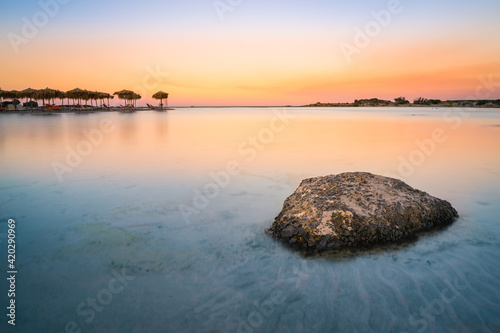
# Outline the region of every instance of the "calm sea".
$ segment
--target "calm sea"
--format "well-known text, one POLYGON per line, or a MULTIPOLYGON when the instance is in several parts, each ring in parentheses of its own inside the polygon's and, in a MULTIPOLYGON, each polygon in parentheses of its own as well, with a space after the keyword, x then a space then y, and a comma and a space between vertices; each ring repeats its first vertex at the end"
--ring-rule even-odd
POLYGON ((162 112, 153 111, 39 115, 0 114, 0 284, 1 332, 412 332, 500 332, 500 109, 366 108, 347 109, 311 108, 181 108, 162 112), (447 229, 420 237, 414 244, 347 256, 304 258, 263 233, 282 208, 283 201, 295 190, 303 178, 360 170, 401 179, 410 185, 451 202, 461 217, 447 229), (16 221, 15 297, 8 297, 7 248, 8 218, 16 221), (15 327, 7 323, 10 300, 15 299, 15 327))

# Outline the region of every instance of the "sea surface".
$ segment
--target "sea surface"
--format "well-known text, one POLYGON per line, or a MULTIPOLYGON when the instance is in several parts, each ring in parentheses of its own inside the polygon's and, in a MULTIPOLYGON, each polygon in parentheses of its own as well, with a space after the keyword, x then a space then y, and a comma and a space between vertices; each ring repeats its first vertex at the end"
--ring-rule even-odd
POLYGON ((500 332, 500 109, 368 108, 291 108, 181 108, 160 112, 156 111, 46 114, 1 114, 0 124, 0 332, 457 332, 500 332), (451 202, 461 217, 448 228, 421 236, 415 243, 348 255, 304 257, 271 238, 265 233, 287 198, 305 178, 352 171, 363 171, 401 179, 414 187, 451 202), (9 218, 15 220, 16 270, 15 297, 8 297, 7 235, 9 218), (15 327, 8 324, 7 307, 15 299, 15 327))

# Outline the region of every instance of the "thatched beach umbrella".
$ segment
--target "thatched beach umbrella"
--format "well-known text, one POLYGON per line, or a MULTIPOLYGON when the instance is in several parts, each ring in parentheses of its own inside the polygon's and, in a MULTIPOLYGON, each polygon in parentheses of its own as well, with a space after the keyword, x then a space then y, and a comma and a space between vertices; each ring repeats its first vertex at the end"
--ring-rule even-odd
POLYGON ((36 96, 39 91, 31 88, 27 88, 29 89, 22 90, 19 95, 20 98, 25 98, 26 100, 27 103, 29 97, 30 101, 33 99, 38 100, 37 96, 36 96))
POLYGON ((120 99, 124 99, 126 105, 129 100, 135 107, 135 101, 142 98, 141 97, 141 96, 134 92, 130 90, 124 90, 116 92, 112 95, 117 95, 120 99))
POLYGON ((103 93, 101 92, 94 91, 96 92, 92 92, 91 96, 93 100, 97 101, 96 102, 96 106, 98 105, 98 101, 101 100, 101 107, 102 105, 103 93))
POLYGON ((124 89, 124 90, 119 91, 114 93, 113 95, 117 95, 118 97, 119 98, 125 100, 125 104, 127 104, 127 101, 132 99, 131 98, 131 97, 134 93, 133 91, 127 90, 124 89))
POLYGON ((96 103, 96 107, 97 105, 97 100, 98 100, 100 95, 99 94, 97 91, 88 91, 88 98, 91 102, 91 106, 93 106, 93 102, 95 99, 96 103))
POLYGON ((6 99, 11 99, 12 101, 15 105, 20 104, 20 101, 17 99, 20 98, 21 94, 19 91, 15 90, 10 90, 12 91, 3 91, 2 93, 2 97, 6 99))
POLYGON ((158 91, 160 92, 155 93, 152 97, 157 100, 160 99, 160 106, 163 110, 163 104, 162 100, 165 99, 167 100, 167 108, 168 106, 168 98, 169 94, 162 91, 158 91))
POLYGON ((73 99, 73 105, 76 99, 77 101, 78 99, 78 104, 80 104, 80 100, 83 99, 86 93, 85 90, 83 90, 79 88, 75 88, 75 89, 67 91, 66 93, 66 97, 69 98, 73 99))
POLYGON ((92 100, 95 100, 96 104, 97 107, 98 101, 100 98, 101 94, 99 92, 95 91, 96 92, 92 92, 91 96, 92 100))
POLYGON ((3 102, 3 97, 4 99, 7 92, 1 89, 0 90, 0 103, 3 102))
POLYGON ((88 98, 91 102, 91 106, 93 106, 93 102, 91 101, 96 101, 96 107, 98 103, 97 102, 101 97, 101 93, 96 91, 88 91, 88 98))
POLYGON ((55 90, 54 96, 53 98, 53 102, 55 105, 54 100, 54 98, 57 98, 61 100, 61 105, 64 105, 64 99, 66 94, 62 91, 58 90, 55 90))
POLYGON ((20 92, 16 90, 12 90, 10 91, 4 91, 3 94, 3 98, 13 99, 18 98, 20 98, 20 92))
POLYGON ((136 104, 137 100, 141 99, 142 97, 141 95, 134 93, 132 97, 132 98, 134 102, 134 107, 136 107, 136 104))
POLYGON ((114 98, 114 96, 113 96, 108 93, 100 92, 100 97, 99 97, 101 100, 101 107, 104 102, 104 99, 107 99, 108 103, 107 105, 109 108, 109 100, 114 98))
POLYGON ((100 92, 99 95, 99 97, 101 101, 101 107, 104 103, 104 100, 107 96, 107 94, 102 92, 100 92))
POLYGON ((19 92, 15 90, 9 91, 1 90, 0 88, 0 106, 4 99, 14 99, 19 97, 19 92))
POLYGON ((51 89, 47 87, 48 88, 42 89, 37 91, 36 95, 37 99, 42 99, 42 105, 45 106, 45 100, 47 100, 50 104, 50 99, 55 97, 56 91, 57 90, 51 89))
POLYGON ((87 105, 88 100, 91 100, 91 105, 92 103, 92 96, 93 92, 87 90, 84 90, 83 94, 82 92, 82 98, 85 102, 85 108, 87 105))

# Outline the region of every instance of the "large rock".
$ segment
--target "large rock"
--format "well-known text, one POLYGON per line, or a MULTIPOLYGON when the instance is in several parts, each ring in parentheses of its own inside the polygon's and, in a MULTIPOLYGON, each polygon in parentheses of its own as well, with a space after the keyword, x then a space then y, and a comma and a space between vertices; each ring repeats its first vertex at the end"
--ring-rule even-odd
POLYGON ((424 192, 414 189, 400 180, 361 172, 354 172, 307 179, 303 181, 295 192, 286 199, 282 210, 267 231, 271 234, 300 249, 313 252, 345 248, 368 247, 378 244, 398 242, 414 237, 419 232, 450 224, 459 216, 449 202, 436 198, 424 192))

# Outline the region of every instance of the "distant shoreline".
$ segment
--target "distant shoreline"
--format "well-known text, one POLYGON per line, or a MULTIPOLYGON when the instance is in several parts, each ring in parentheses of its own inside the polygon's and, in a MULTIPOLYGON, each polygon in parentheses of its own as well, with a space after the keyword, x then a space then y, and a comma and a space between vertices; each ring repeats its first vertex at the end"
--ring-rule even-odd
POLYGON ((445 108, 450 107, 473 108, 500 108, 500 99, 496 100, 450 100, 444 101, 436 99, 429 99, 420 98, 411 103, 402 96, 394 101, 382 100, 376 98, 368 99, 356 100, 352 103, 326 103, 318 102, 314 104, 305 105, 304 107, 422 107, 445 108))
POLYGON ((299 106, 293 106, 289 105, 283 106, 172 106, 162 109, 152 109, 147 107, 125 108, 114 107, 108 108, 90 108, 86 109, 62 108, 58 110, 51 110, 44 108, 33 108, 31 111, 28 107, 24 110, 6 110, 0 111, 0 114, 23 114, 44 115, 70 113, 82 114, 91 113, 110 112, 131 113, 139 111, 155 111, 159 112, 172 111, 176 109, 193 109, 197 108, 202 109, 219 109, 242 108, 326 108, 350 108, 354 109, 361 108, 391 108, 395 109, 402 108, 419 108, 439 109, 454 108, 477 109, 500 109, 500 104, 488 105, 466 106, 452 104, 452 105, 441 104, 439 105, 416 105, 412 104, 402 105, 389 105, 367 106, 342 105, 327 103, 321 103, 319 104, 315 104, 299 106))

